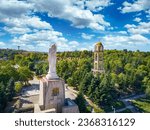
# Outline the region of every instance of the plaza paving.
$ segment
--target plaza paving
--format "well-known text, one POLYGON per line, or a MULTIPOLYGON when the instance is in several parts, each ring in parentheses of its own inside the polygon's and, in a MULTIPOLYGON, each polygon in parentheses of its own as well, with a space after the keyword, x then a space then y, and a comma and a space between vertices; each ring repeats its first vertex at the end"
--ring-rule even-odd
MULTIPOLYGON (((30 86, 28 86, 22 89, 22 90, 20 98, 22 103, 22 107, 27 107, 34 104, 37 104, 39 99, 39 81, 38 79, 34 77, 34 79, 28 82, 32 85, 30 86)), ((69 89, 65 87, 65 98, 69 98, 73 100, 76 98, 76 95, 69 89)))

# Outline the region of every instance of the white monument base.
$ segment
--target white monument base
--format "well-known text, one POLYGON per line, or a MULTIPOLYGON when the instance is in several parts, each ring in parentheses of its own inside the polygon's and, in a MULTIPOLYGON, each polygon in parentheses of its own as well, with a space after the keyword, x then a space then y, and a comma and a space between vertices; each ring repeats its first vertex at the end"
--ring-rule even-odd
POLYGON ((65 95, 64 82, 62 79, 53 79, 49 80, 46 78, 44 78, 40 80, 40 89, 39 102, 39 106, 41 106, 41 109, 45 110, 55 108, 56 110, 56 112, 62 112, 62 106, 64 106, 65 95))
POLYGON ((46 76, 46 77, 48 80, 55 79, 59 79, 59 78, 55 72, 53 73, 48 73, 46 76))
POLYGON ((61 79, 60 78, 56 79, 52 79, 48 80, 47 78, 42 78, 40 81, 40 85, 39 100, 39 104, 35 104, 34 107, 34 113, 78 113, 79 111, 78 106, 70 99, 65 99, 65 94, 64 81, 61 79))

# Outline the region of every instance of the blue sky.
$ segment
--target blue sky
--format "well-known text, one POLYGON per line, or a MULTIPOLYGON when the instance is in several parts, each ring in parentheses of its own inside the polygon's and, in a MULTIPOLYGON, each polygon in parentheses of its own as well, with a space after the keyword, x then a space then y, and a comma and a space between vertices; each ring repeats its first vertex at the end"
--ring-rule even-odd
POLYGON ((150 0, 6 0, 0 0, 0 48, 12 48, 17 49, 17 45, 21 47, 21 49, 36 51, 47 51, 50 44, 56 43, 58 47, 58 51, 90 50, 93 50, 93 47, 96 42, 101 41, 103 44, 105 49, 116 49, 120 50, 125 49, 131 50, 150 51, 150 0))

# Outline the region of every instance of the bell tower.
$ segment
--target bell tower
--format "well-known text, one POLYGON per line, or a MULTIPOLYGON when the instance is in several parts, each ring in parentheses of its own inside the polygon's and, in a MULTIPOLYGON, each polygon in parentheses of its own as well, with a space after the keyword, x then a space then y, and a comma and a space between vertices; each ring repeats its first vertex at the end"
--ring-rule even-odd
POLYGON ((104 55, 104 48, 101 42, 99 42, 95 44, 94 51, 94 68, 92 70, 94 75, 97 74, 104 73, 105 72, 104 67, 104 57, 103 59, 104 55))

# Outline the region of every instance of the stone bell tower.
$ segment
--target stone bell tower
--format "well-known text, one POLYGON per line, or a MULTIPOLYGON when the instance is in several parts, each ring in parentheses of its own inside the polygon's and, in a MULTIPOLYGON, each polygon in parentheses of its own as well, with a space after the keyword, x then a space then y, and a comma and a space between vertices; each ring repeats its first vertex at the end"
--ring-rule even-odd
POLYGON ((94 75, 97 74, 104 73, 105 72, 104 67, 104 57, 103 59, 104 55, 104 48, 101 42, 99 42, 95 44, 94 51, 94 68, 92 70, 94 75))

